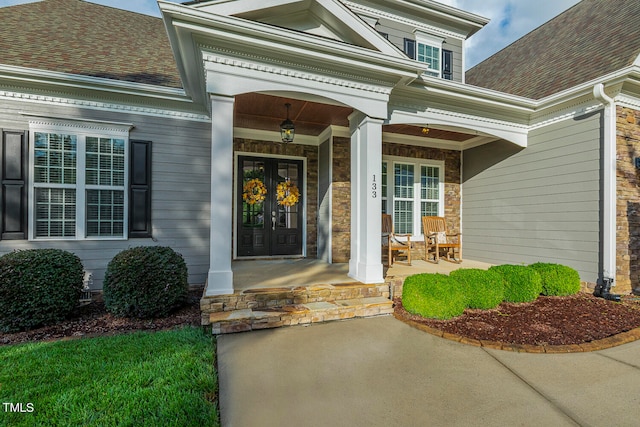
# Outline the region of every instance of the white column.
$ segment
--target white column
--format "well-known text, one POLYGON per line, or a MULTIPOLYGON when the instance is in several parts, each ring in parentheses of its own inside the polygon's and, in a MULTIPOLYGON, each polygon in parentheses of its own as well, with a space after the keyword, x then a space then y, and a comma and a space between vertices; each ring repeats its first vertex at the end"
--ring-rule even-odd
POLYGON ((207 283, 206 295, 220 295, 233 293, 233 275, 231 267, 232 255, 232 228, 233 158, 233 148, 234 98, 211 95, 212 124, 211 145, 211 191, 210 264, 207 283))
POLYGON ((382 148, 382 126, 383 120, 368 117, 361 113, 357 112, 349 116, 351 132, 351 257, 349 263, 349 276, 363 283, 380 283, 384 281, 381 257, 381 176, 382 148))

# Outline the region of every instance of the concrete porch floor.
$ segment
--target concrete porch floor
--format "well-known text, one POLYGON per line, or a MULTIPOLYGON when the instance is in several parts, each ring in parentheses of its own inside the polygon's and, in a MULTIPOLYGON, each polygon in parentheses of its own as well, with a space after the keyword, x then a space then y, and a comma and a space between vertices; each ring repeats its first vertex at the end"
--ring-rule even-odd
MULTIPOLYGON (((339 284, 356 282, 348 274, 348 264, 344 263, 336 264, 329 264, 323 261, 315 259, 281 259, 279 260, 249 260, 233 261, 232 266, 234 286, 235 291, 241 291, 253 289, 304 286, 309 286, 321 284, 339 284)), ((385 268, 385 277, 404 277, 415 274, 424 273, 437 273, 448 274, 452 271, 462 268, 473 268, 488 269, 492 264, 470 260, 464 260, 459 264, 449 262, 441 260, 439 264, 435 264, 421 260, 413 260, 411 266, 407 266, 405 262, 401 261, 396 262, 391 268, 385 268)))

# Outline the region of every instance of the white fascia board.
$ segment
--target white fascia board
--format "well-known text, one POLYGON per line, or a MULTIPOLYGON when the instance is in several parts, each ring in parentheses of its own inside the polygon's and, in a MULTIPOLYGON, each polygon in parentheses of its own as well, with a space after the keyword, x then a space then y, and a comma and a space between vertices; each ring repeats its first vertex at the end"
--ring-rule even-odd
POLYGON ((593 87, 601 83, 607 86, 618 85, 630 80, 636 80, 640 79, 640 66, 636 65, 632 65, 593 80, 586 82, 536 101, 536 111, 547 109, 551 109, 560 107, 564 104, 573 100, 578 97, 593 93, 593 87))
POLYGON ((389 55, 400 58, 402 57, 402 53, 397 50, 392 44, 378 33, 369 25, 354 14, 352 10, 336 0, 314 0, 313 2, 308 0, 239 0, 235 1, 223 1, 192 5, 193 8, 209 13, 226 16, 240 15, 244 13, 258 11, 262 11, 283 6, 297 4, 303 4, 304 8, 322 7, 340 21, 364 38, 383 53, 389 55))
POLYGON ((466 25, 476 27, 480 29, 490 22, 488 18, 447 5, 436 1, 428 0, 397 0, 397 3, 416 10, 426 10, 434 14, 434 12, 443 18, 453 20, 466 25))
POLYGON ((386 54, 361 47, 282 28, 234 17, 215 15, 190 8, 160 1, 159 4, 165 16, 171 17, 173 26, 177 28, 183 28, 199 35, 240 42, 253 47, 257 53, 264 48, 282 51, 301 57, 315 57, 322 61, 342 59, 344 64, 351 67, 357 63, 359 67, 370 68, 373 73, 383 72, 405 77, 415 78, 423 72, 425 67, 408 58, 399 57, 391 57, 386 54))
MULTIPOLYGON (((208 51, 206 44, 208 38, 218 39, 237 44, 250 45, 251 51, 236 52, 244 57, 256 56, 272 60, 272 62, 282 62, 286 58, 295 58, 296 63, 307 66, 313 66, 338 73, 356 69, 360 70, 359 77, 373 79, 391 87, 396 85, 401 81, 412 81, 422 72, 423 66, 418 72, 418 66, 412 61, 394 61, 387 58, 378 56, 375 61, 371 61, 372 57, 360 54, 350 56, 344 54, 344 50, 334 49, 313 50, 317 45, 311 37, 301 38, 293 43, 283 44, 279 41, 268 39, 260 39, 253 35, 241 34, 231 34, 224 30, 208 28, 204 29, 196 25, 180 22, 174 22, 175 27, 196 33, 202 44, 201 48, 204 52, 208 51), (269 51, 278 52, 278 56, 264 54, 269 51)), ((288 61, 293 65, 293 61, 288 61)))
POLYGON ((486 18, 435 2, 428 2, 402 1, 397 3, 385 10, 381 10, 373 6, 358 2, 350 1, 344 1, 345 5, 354 11, 372 16, 379 17, 406 24, 431 32, 457 38, 464 39, 469 37, 481 29, 490 21, 486 18), (450 21, 453 27, 457 27, 459 31, 445 30, 433 27, 424 21, 429 17, 434 15, 450 21), (405 13, 400 12, 401 8, 405 9, 405 13), (389 11, 389 9, 397 11, 394 13, 389 11))
POLYGON ((214 14, 230 16, 260 10, 272 8, 294 3, 300 3, 302 0, 223 0, 219 1, 204 2, 192 5, 190 7, 214 14))
POLYGON ((436 94, 440 96, 461 102, 487 105, 496 108, 502 108, 511 115, 515 113, 524 114, 528 114, 534 111, 536 104, 534 100, 505 93, 440 78, 428 77, 423 76, 420 81, 414 81, 412 85, 405 87, 412 92, 412 96, 428 97, 431 94, 436 94))
POLYGON ((191 104, 192 102, 186 95, 183 89, 174 88, 110 79, 43 70, 0 64, 0 81, 14 82, 29 85, 45 84, 49 86, 71 89, 82 89, 131 96, 137 96, 170 101, 177 101, 191 104))

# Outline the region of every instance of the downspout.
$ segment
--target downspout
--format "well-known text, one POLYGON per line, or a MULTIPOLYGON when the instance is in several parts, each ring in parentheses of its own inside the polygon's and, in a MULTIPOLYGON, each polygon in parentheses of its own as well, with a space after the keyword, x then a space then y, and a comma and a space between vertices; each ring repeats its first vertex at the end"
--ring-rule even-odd
POLYGON ((615 101, 605 93, 603 83, 594 85, 593 94, 596 99, 604 104, 603 173, 603 254, 601 280, 596 286, 594 295, 610 300, 619 301, 621 296, 609 293, 614 284, 616 273, 616 168, 616 110, 615 101))

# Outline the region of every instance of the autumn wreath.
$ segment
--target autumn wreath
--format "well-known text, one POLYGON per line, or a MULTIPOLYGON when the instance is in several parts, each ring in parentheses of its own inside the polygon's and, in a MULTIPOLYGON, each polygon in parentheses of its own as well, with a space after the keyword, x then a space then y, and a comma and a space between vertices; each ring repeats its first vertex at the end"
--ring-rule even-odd
POLYGON ((300 195, 299 190, 296 185, 289 180, 287 180, 278 184, 276 190, 277 199, 277 203, 282 206, 286 206, 291 207, 297 204, 299 200, 300 195))
POLYGON ((261 203, 266 199, 267 189, 263 182, 258 178, 254 178, 246 182, 243 187, 243 200, 250 205, 261 203))

